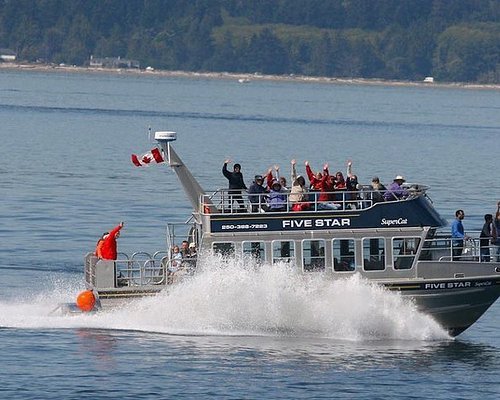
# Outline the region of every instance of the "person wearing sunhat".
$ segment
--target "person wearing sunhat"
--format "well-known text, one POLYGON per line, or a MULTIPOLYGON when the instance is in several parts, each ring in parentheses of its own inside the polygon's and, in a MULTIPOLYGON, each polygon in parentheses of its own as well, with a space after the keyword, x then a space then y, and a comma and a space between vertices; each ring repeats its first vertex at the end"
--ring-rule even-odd
POLYGON ((408 190, 402 186, 405 181, 404 177, 401 175, 397 175, 387 189, 384 195, 385 201, 392 201, 402 199, 408 196, 408 190))

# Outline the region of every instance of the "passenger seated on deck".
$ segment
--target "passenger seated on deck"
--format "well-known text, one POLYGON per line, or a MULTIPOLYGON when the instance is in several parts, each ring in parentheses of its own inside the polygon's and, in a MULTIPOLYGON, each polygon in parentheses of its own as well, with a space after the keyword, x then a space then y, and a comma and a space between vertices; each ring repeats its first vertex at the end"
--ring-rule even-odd
POLYGON ((249 194, 248 198, 251 204, 251 211, 254 212, 267 211, 267 196, 264 195, 269 191, 263 186, 263 179, 262 175, 255 175, 255 178, 253 182, 250 186, 248 190, 248 194, 249 194))
POLYGON ((322 176, 319 187, 320 192, 317 198, 317 210, 326 210, 337 209, 341 207, 339 203, 333 203, 334 198, 333 194, 335 182, 334 177, 329 174, 328 164, 324 164, 322 176))
POLYGON ((393 183, 390 184, 385 193, 384 197, 386 201, 390 201, 402 199, 408 197, 409 193, 406 188, 402 187, 402 185, 405 181, 404 176, 399 175, 394 178, 393 183))
POLYGON ((346 200, 344 194, 347 190, 346 182, 343 175, 341 171, 337 171, 335 175, 334 184, 334 191, 333 200, 341 205, 343 204, 344 200, 346 200))
POLYGON ((178 271, 181 267, 183 257, 180 251, 179 246, 175 245, 174 245, 172 249, 171 261, 169 267, 168 266, 168 271, 172 274, 178 271))
POLYGON ((273 177, 272 170, 272 168, 269 169, 266 176, 266 182, 269 189, 270 189, 274 180, 280 181, 279 182, 281 186, 281 190, 285 192, 289 190, 287 186, 287 182, 285 177, 280 176, 280 169, 278 165, 275 165, 274 168, 276 172, 276 177, 273 177))
POLYGON ((170 262, 167 269, 167 283, 173 283, 177 274, 183 269, 183 256, 178 245, 174 245, 172 248, 172 254, 171 252, 170 262))
POLYGON ((289 199, 291 203, 291 209, 294 211, 301 211, 310 209, 310 204, 307 200, 307 190, 305 186, 305 180, 303 176, 297 175, 296 170, 296 160, 291 160, 291 177, 292 185, 291 192, 289 196, 289 199))
POLYGON ((372 185, 371 199, 373 203, 381 202, 385 200, 384 195, 386 191, 386 187, 382 184, 377 176, 376 176, 372 178, 371 187, 372 185))
POLYGON ((189 247, 189 243, 187 240, 183 240, 181 244, 180 251, 182 257, 186 257, 189 253, 190 252, 189 247))
POLYGON ((271 184, 271 189, 269 193, 269 207, 268 211, 275 212, 287 211, 287 196, 282 190, 280 183, 276 180, 271 184))
POLYGON ((346 188, 348 192, 346 198, 348 202, 348 208, 357 208, 358 204, 359 197, 358 192, 359 188, 357 175, 352 173, 352 161, 348 159, 347 164, 347 169, 346 188))
POLYGON ((188 254, 185 255, 182 261, 182 266, 186 271, 186 273, 192 273, 196 267, 197 253, 196 246, 193 242, 189 244, 189 250, 188 254))
POLYGON ((188 258, 190 258, 192 259, 197 257, 197 252, 195 242, 194 244, 193 242, 189 244, 189 253, 188 258))

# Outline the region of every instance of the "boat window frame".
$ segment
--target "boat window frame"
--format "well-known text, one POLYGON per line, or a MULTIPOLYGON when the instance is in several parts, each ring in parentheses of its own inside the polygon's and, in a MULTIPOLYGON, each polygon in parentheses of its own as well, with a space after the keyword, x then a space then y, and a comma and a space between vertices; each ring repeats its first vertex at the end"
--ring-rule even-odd
POLYGON ((327 241, 331 241, 327 239, 317 238, 319 239, 302 239, 301 241, 301 245, 302 271, 305 273, 324 272, 326 269, 326 253, 327 246, 326 248, 327 241), (307 269, 305 267, 306 263, 305 262, 305 257, 304 244, 306 241, 309 242, 323 242, 323 255, 321 256, 310 256, 311 260, 313 258, 323 258, 323 266, 319 268, 307 269))
MULTIPOLYGON (((361 239, 361 243, 362 265, 363 271, 370 272, 381 272, 387 269, 386 262, 387 264, 387 247, 386 238, 382 236, 366 236, 361 239), (373 256, 369 254, 367 259, 365 256, 365 241, 373 240, 375 239, 381 240, 383 244, 382 254, 379 253, 377 256, 373 256), (383 268, 367 268, 367 262, 379 263, 381 262, 383 268), (372 257, 383 257, 383 259, 374 261, 370 260, 372 257)), ((367 246, 370 248, 370 245, 367 246)), ((380 247, 379 250, 380 253, 380 247)))
POLYGON ((296 244, 295 240, 273 240, 270 242, 271 246, 271 260, 273 264, 279 262, 284 262, 288 263, 295 262, 297 254, 296 249, 296 244), (291 255, 288 257, 275 257, 274 254, 274 244, 277 243, 291 243, 292 245, 290 252, 291 255))
POLYGON ((266 244, 267 242, 263 240, 256 241, 254 240, 244 240, 246 241, 241 241, 241 250, 243 257, 250 257, 254 260, 258 261, 260 263, 266 262, 267 261, 266 252, 267 245, 266 244), (255 256, 252 249, 250 249, 250 251, 244 249, 246 243, 258 243, 261 247, 263 244, 263 248, 259 249, 259 257, 255 256))
MULTIPOLYGON (((352 237, 348 238, 335 238, 331 239, 332 263, 332 267, 334 272, 343 273, 351 273, 356 270, 357 260, 356 254, 357 244, 356 245, 357 240, 352 237), (341 270, 343 269, 336 269, 335 260, 336 259, 335 255, 335 251, 334 247, 336 242, 339 242, 343 240, 351 241, 353 244, 353 252, 352 257, 353 255, 352 265, 348 265, 351 269, 341 270)), ((344 261, 340 258, 349 256, 343 256, 339 255, 339 262, 344 261)))
POLYGON ((403 270, 405 271, 410 270, 413 268, 415 261, 421 242, 422 238, 415 236, 395 236, 391 238, 392 263, 394 270, 403 270), (404 240, 402 241, 410 240, 414 240, 416 241, 415 245, 411 254, 396 254, 396 250, 400 248, 395 248, 394 245, 395 240, 404 240), (411 260, 408 267, 401 267, 395 266, 399 259, 405 266, 408 263, 404 260, 411 260))
POLYGON ((211 247, 212 253, 216 255, 220 255, 224 257, 231 257, 235 255, 236 253, 236 242, 234 241, 216 241, 212 242, 211 247), (232 251, 230 252, 224 252, 216 251, 214 247, 218 244, 228 244, 232 245, 232 251))

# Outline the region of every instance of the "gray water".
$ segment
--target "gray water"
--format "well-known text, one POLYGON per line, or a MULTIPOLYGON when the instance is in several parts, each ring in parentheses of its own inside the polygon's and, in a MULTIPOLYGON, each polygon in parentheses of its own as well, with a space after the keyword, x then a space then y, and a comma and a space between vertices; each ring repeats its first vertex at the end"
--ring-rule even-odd
POLYGON ((314 281, 308 293, 296 289, 296 278, 275 270, 265 277, 253 275, 241 265, 236 265, 229 280, 214 273, 178 290, 174 297, 165 295, 114 314, 71 318, 47 316, 58 302, 72 300, 83 287, 82 256, 93 248, 99 235, 124 220, 126 224, 118 245, 121 252, 154 251, 165 247, 165 222, 184 222, 191 211, 173 173, 163 165, 137 169, 130 163, 130 153, 143 154, 154 146, 146 130, 177 130, 175 148, 206 190, 227 185, 220 171, 224 159, 230 158, 242 164, 246 182, 276 163, 288 177, 290 159, 309 160, 315 170, 328 161, 332 170, 345 170, 345 161, 352 158, 354 171, 364 184, 377 174, 387 184, 396 174, 431 186, 430 196, 441 215, 451 221, 457 207, 466 210, 465 230, 480 230, 484 213, 493 213, 500 196, 499 172, 500 134, 500 97, 497 91, 431 87, 389 87, 253 81, 244 85, 232 80, 180 79, 145 76, 77 74, 0 71, 0 133, 2 162, 0 166, 0 356, 0 393, 3 398, 277 398, 497 398, 499 394, 500 341, 499 336, 500 308, 497 302, 473 327, 452 341, 424 315, 419 315, 394 294, 379 293, 359 280, 328 288, 314 281))

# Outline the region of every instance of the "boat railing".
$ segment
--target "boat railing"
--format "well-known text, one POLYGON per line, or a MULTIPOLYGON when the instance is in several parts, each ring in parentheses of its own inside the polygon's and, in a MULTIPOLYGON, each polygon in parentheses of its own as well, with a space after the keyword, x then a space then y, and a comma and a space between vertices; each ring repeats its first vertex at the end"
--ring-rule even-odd
POLYGON ((368 209, 378 202, 392 202, 407 201, 421 196, 425 196, 429 186, 418 184, 405 184, 406 195, 388 200, 384 199, 385 191, 374 191, 371 185, 358 185, 358 191, 337 190, 332 192, 309 191, 305 193, 305 198, 299 202, 292 201, 294 195, 289 191, 285 191, 279 194, 283 197, 276 201, 270 201, 270 193, 257 194, 231 189, 218 189, 209 194, 202 195, 200 199, 200 209, 203 214, 221 213, 225 214, 242 213, 251 213, 305 211, 340 211, 356 209, 368 209))
POLYGON ((162 250, 151 255, 145 252, 139 252, 133 253, 130 257, 125 253, 118 253, 118 258, 115 260, 105 260, 97 258, 94 254, 90 253, 85 256, 85 281, 90 285, 97 288, 108 287, 116 287, 152 285, 159 285, 166 284, 166 262, 170 257, 162 250))
POLYGON ((165 285, 174 282, 174 275, 177 279, 181 276, 187 275, 192 273, 196 267, 197 257, 184 258, 180 261, 172 259, 170 253, 165 251, 158 251, 151 255, 146 252, 139 252, 133 253, 130 257, 125 253, 119 253, 117 260, 104 260, 97 258, 94 254, 90 253, 85 256, 85 281, 93 288, 101 289, 104 288, 113 288, 132 287, 152 285, 165 285))
POLYGON ((424 261, 437 261, 446 262, 455 261, 486 262, 500 262, 500 247, 491 244, 491 238, 479 238, 480 231, 468 231, 466 239, 462 241, 459 239, 453 238, 448 234, 438 234, 433 238, 425 239, 419 260, 424 261))

